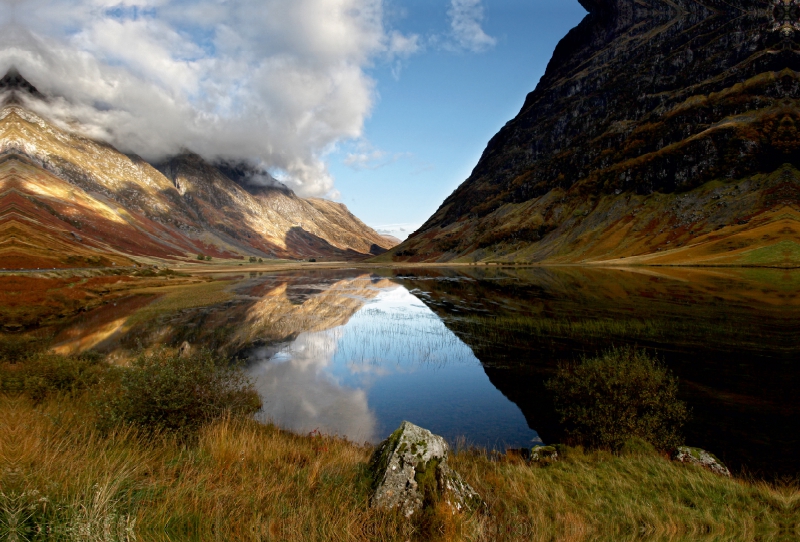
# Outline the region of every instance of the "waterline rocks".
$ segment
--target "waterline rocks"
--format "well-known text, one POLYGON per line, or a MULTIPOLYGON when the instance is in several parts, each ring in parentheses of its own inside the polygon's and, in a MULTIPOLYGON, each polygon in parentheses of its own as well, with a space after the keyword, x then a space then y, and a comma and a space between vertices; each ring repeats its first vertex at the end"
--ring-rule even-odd
POLYGON ((717 474, 729 477, 731 477, 730 471, 716 456, 705 450, 698 448, 683 446, 679 446, 674 456, 674 460, 679 462, 693 464, 701 466, 717 474))
POLYGON ((443 500, 455 511, 475 510, 485 505, 481 497, 447 463, 449 447, 443 438, 405 420, 396 431, 380 444, 373 456, 370 465, 374 483, 374 491, 370 505, 379 508, 392 509, 399 508, 406 517, 410 517, 418 510, 443 500))

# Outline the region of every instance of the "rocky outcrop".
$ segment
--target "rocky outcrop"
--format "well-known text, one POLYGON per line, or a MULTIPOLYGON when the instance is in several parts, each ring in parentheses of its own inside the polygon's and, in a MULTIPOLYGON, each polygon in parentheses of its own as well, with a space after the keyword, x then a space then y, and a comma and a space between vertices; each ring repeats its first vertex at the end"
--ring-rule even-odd
POLYGON ((716 474, 729 477, 731 476, 729 469, 714 455, 707 451, 699 448, 680 446, 677 450, 674 456, 674 460, 679 462, 697 465, 707 469, 716 474))
POLYGON ((371 501, 371 506, 388 509, 398 509, 408 518, 424 507, 432 506, 437 502, 444 501, 455 511, 475 510, 485 506, 480 496, 454 471, 447 464, 448 446, 444 438, 404 420, 399 428, 380 444, 370 461, 374 484, 374 491, 371 501))
POLYGON ((547 446, 542 445, 531 448, 530 457, 531 462, 546 464, 557 462, 559 459, 558 449, 554 446, 547 446))
POLYGON ((478 261, 482 260, 575 262, 640 257, 639 263, 666 263, 663 252, 676 261, 713 261, 722 256, 732 260, 719 240, 731 236, 743 261, 753 250, 786 242, 799 244, 783 224, 770 229, 777 221, 790 220, 789 230, 800 231, 800 140, 795 136, 800 123, 800 10, 795 0, 772 2, 762 0, 580 0, 591 13, 562 40, 537 88, 528 95, 519 114, 492 138, 472 174, 415 234, 392 252, 396 260, 478 261), (746 233, 765 225, 770 232, 746 233), (708 250, 700 255, 698 244, 707 244, 708 250))

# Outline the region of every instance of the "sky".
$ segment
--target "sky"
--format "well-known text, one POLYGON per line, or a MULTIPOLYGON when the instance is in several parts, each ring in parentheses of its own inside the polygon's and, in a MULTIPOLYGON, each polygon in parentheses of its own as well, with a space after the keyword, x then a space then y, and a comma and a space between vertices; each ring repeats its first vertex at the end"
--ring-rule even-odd
MULTIPOLYGON (((0 0, 0 73, 14 66, 43 93, 57 98, 31 106, 56 123, 154 161, 188 149, 210 160, 246 161, 265 170, 303 196, 327 197, 345 203, 356 216, 380 231, 403 238, 420 226, 470 173, 489 139, 518 112, 527 93, 533 90, 560 39, 586 15, 577 0, 0 0)), ((252 177, 253 183, 270 182, 268 175, 252 177)))

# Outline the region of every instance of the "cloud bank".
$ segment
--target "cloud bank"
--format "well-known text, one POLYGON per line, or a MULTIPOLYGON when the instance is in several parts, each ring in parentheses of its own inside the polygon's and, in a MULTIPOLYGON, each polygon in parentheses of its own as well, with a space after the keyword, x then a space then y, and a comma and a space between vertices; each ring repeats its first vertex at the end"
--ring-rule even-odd
MULTIPOLYGON (((422 50, 419 36, 385 27, 384 0, 0 0, 0 75, 13 66, 43 93, 56 97, 47 103, 32 104, 32 108, 65 127, 79 127, 80 132, 152 161, 190 149, 208 159, 232 162, 245 159, 253 166, 266 169, 302 196, 336 195, 324 157, 342 141, 360 139, 376 98, 376 83, 367 72, 377 62, 399 63, 422 50)), ((459 45, 477 51, 494 43, 481 29, 482 9, 478 0, 451 0, 452 31, 459 45)), ((366 157, 366 163, 381 162, 380 157, 366 157)))
POLYGON ((40 112, 64 123, 80 122, 86 135, 107 141, 127 152, 134 152, 152 160, 187 149, 211 159, 255 158, 302 195, 324 195, 334 188, 323 159, 325 155, 338 141, 359 137, 375 100, 375 83, 365 72, 376 60, 413 54, 417 38, 384 28, 382 0, 33 0, 0 0, 0 72, 14 66, 43 93, 60 97, 37 107, 40 112))

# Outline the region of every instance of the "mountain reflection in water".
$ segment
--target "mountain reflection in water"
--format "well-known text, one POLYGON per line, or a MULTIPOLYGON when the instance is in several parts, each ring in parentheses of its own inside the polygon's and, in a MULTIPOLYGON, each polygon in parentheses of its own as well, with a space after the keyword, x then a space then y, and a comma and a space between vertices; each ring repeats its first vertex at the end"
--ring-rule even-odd
POLYGON ((456 337, 431 310, 402 286, 382 287, 374 298, 363 300, 364 306, 344 324, 327 330, 302 333, 294 341, 277 351, 269 347, 258 348, 250 353, 252 375, 265 404, 261 417, 298 432, 320 431, 344 436, 356 441, 378 442, 406 418, 454 441, 462 437, 469 443, 492 447, 523 446, 539 441, 535 431, 529 429, 522 412, 493 386, 469 347, 456 337))
POLYGON ((711 450, 737 470, 767 477, 796 475, 800 468, 796 453, 800 440, 799 374, 800 273, 792 270, 671 268, 503 268, 485 266, 452 268, 302 270, 235 278, 228 287, 231 296, 226 302, 178 310, 155 310, 141 296, 83 315, 54 333, 56 348, 69 353, 90 347, 124 361, 142 347, 192 345, 246 358, 266 406, 261 416, 299 432, 318 430, 372 443, 385 437, 405 418, 454 440, 464 436, 470 444, 495 447, 530 445, 536 439, 557 443, 564 438, 544 384, 559 364, 629 343, 656 353, 680 379, 680 395, 694 411, 686 430, 686 443, 711 450))

